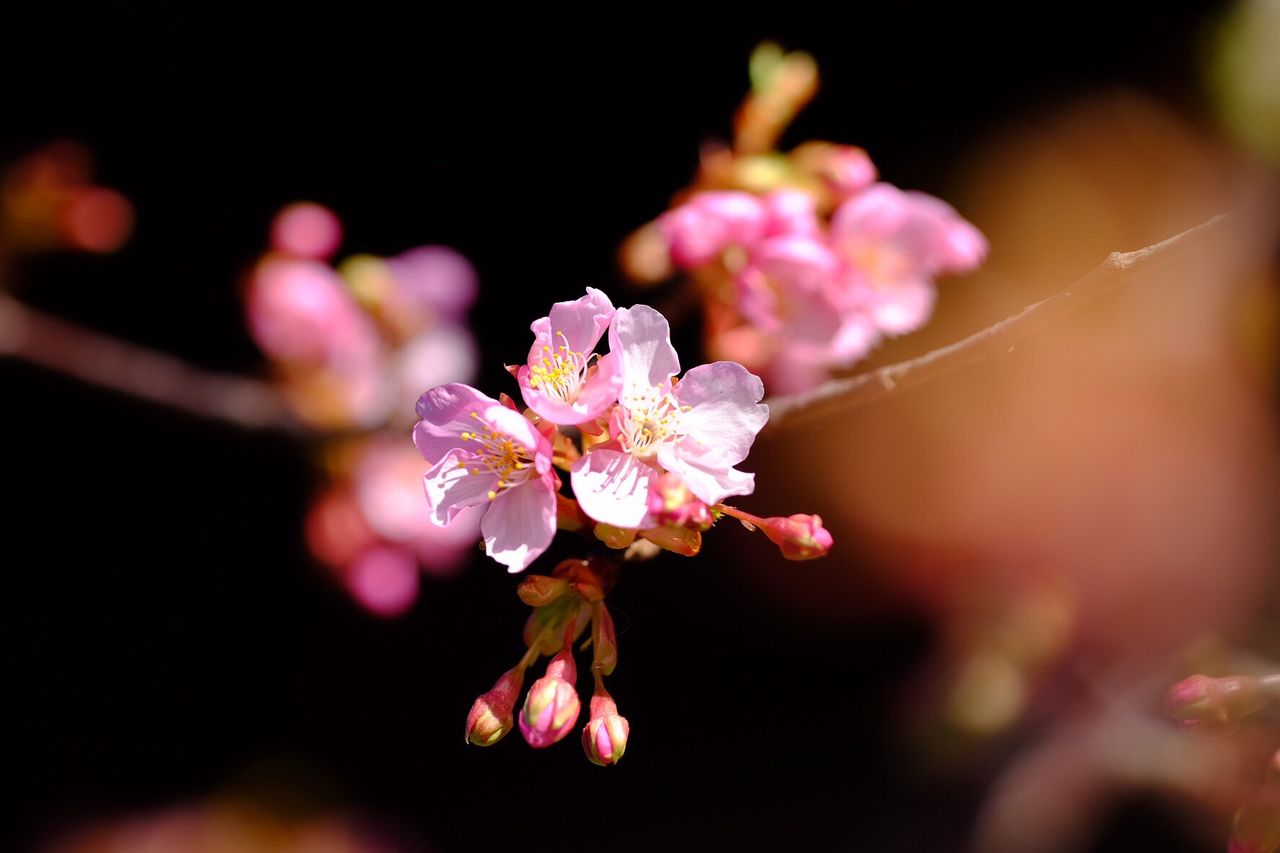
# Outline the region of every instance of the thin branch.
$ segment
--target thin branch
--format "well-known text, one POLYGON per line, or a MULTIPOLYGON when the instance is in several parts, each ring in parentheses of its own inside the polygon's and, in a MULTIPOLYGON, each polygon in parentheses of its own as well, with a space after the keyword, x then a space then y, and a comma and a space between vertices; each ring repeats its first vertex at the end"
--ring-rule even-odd
POLYGON ((1010 353, 1018 341, 1099 296, 1198 253, 1232 218, 1225 212, 1175 236, 1136 251, 1111 253, 1101 265, 1069 287, 961 340, 918 357, 842 379, 833 379, 810 391, 767 399, 770 410, 769 430, 777 430, 801 425, 869 403, 899 391, 950 373, 962 367, 1010 353))
MULTIPOLYGON (((0 295, 0 355, 12 356, 80 380, 178 410, 249 429, 268 429, 307 434, 315 432, 295 417, 272 386, 257 380, 205 371, 175 357, 91 331, 26 306, 11 297, 0 295)), ((832 380, 809 392, 769 399, 770 413, 769 430, 792 427, 883 398, 896 391, 922 383, 972 363, 1009 353, 1018 340, 1100 295, 1192 255, 1231 218, 1222 213, 1200 225, 1157 244, 1132 252, 1113 252, 1098 268, 1066 289, 960 341, 915 358, 844 379, 832 380)))
POLYGON ((278 393, 270 385, 257 380, 205 371, 171 356, 74 325, 27 306, 9 296, 0 296, 0 355, 13 356, 82 381, 205 418, 219 420, 242 428, 305 432, 309 429, 293 416, 278 393))

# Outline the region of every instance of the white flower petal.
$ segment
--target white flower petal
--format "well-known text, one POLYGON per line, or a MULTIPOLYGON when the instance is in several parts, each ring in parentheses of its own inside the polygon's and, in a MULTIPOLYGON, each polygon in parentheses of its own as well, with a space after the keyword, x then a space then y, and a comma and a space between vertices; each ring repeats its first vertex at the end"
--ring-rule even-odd
POLYGON ((650 482, 656 474, 655 470, 628 454, 613 450, 595 449, 576 460, 571 470, 571 481, 575 496, 584 512, 596 521, 624 528, 638 528, 648 513, 647 506, 650 482))
POLYGON ((548 547, 556 530, 556 502, 554 492, 544 478, 536 478, 501 493, 492 501, 481 522, 481 533, 484 539, 487 554, 513 572, 522 571, 548 547))

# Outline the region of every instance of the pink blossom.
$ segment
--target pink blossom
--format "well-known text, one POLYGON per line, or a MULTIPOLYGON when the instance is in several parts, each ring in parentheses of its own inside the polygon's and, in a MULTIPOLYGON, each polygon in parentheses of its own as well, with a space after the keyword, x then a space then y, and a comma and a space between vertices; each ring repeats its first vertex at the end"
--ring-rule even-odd
POLYGON ((536 337, 528 355, 527 364, 519 368, 516 375, 526 404, 544 419, 556 424, 573 425, 587 422, 604 414, 616 399, 621 379, 614 356, 606 355, 593 362, 594 349, 614 316, 614 308, 605 293, 588 287, 586 295, 574 301, 555 303, 548 316, 536 321, 530 326, 536 337))
POLYGON ((766 225, 766 211, 760 199, 749 193, 737 191, 700 192, 680 206, 669 211, 659 218, 658 224, 669 244, 673 261, 681 267, 696 267, 715 259, 730 246, 749 244, 763 235, 766 225))
POLYGON ((247 309, 250 331, 256 343, 272 357, 295 363, 332 364, 349 357, 360 356, 376 350, 378 343, 377 330, 347 291, 340 277, 328 266, 316 261, 289 259, 276 256, 265 259, 254 270, 249 284, 247 309))
POLYGON ((692 368, 677 385, 671 381, 680 368, 666 319, 654 309, 641 305, 617 311, 609 330, 611 352, 620 359, 623 385, 611 421, 612 447, 598 446, 575 462, 571 470, 573 489, 582 509, 596 521, 622 528, 638 528, 645 522, 653 482, 663 469, 679 476, 698 499, 712 505, 731 495, 749 494, 754 488, 754 476, 733 467, 746 458, 755 436, 767 420, 768 407, 760 404, 764 390, 760 379, 735 362, 719 362, 692 368))
POLYGON ((425 489, 432 520, 441 527, 449 523, 466 507, 484 505, 481 528, 487 554, 514 572, 523 570, 546 549, 556 530, 556 494, 558 483, 552 468, 552 447, 525 417, 469 386, 451 383, 428 390, 416 403, 420 420, 412 432, 417 449, 433 467, 425 474, 425 489))
POLYGON ((474 551, 480 536, 481 511, 480 507, 461 510, 446 527, 437 526, 422 508, 422 458, 405 442, 387 437, 371 440, 363 447, 354 472, 353 490, 360 510, 369 527, 385 540, 407 546, 415 554, 423 569, 430 574, 447 575, 460 568, 474 551))
POLYGON ((462 321, 475 300, 479 289, 476 271, 467 258, 449 247, 433 245, 411 249, 385 261, 397 286, 409 301, 428 307, 435 313, 455 321, 462 321))
POLYGON ((879 330, 894 335, 911 331, 922 325, 930 315, 935 298, 933 279, 937 274, 966 272, 976 267, 986 254, 987 244, 981 233, 941 200, 922 193, 905 191, 881 182, 849 198, 834 212, 830 227, 832 244, 846 266, 845 294, 865 301, 865 311, 879 330))

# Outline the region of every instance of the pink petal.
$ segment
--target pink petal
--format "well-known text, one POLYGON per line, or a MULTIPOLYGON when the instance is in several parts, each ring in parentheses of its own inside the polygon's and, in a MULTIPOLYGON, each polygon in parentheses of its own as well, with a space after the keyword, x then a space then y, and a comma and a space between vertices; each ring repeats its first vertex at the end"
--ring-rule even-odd
POLYGON ((799 234, 815 234, 819 229, 815 199, 809 193, 792 189, 782 189, 769 193, 763 200, 766 215, 765 234, 769 236, 799 234))
POLYGON ((594 449, 576 461, 571 470, 571 481, 575 497, 584 511, 596 521, 624 528, 636 528, 641 526, 648 512, 647 507, 650 484, 657 472, 631 455, 614 450, 594 449))
POLYGON ((908 279, 895 282, 893 286, 878 290, 876 294, 876 302, 871 311, 876 327, 888 334, 894 335, 909 332, 919 328, 929 319, 936 296, 935 288, 928 280, 908 279))
POLYGON ((412 302, 460 322, 475 300, 479 289, 476 271, 470 262, 457 251, 445 246, 425 246, 409 250, 396 257, 386 259, 386 263, 397 285, 412 302))
POLYGON ((717 503, 730 496, 751 494, 754 490, 754 474, 742 472, 734 468, 706 468, 697 464, 695 459, 674 453, 665 448, 659 452, 659 461, 670 471, 680 476, 693 494, 709 505, 717 503))
POLYGON ((481 504, 489 500, 488 493, 497 488, 498 476, 475 465, 470 465, 473 455, 461 449, 452 449, 424 475, 424 486, 431 520, 440 527, 450 523, 462 508, 481 504))
POLYGON ((737 191, 718 191, 695 194, 690 200, 660 217, 657 223, 670 244, 672 259, 677 265, 688 267, 698 266, 713 260, 732 245, 745 245, 758 238, 763 232, 765 225, 765 213, 760 200, 751 194, 737 191))
POLYGON ((535 322, 531 327, 535 334, 535 342, 529 353, 528 363, 532 365, 540 361, 543 354, 542 346, 547 345, 554 349, 567 342, 569 349, 586 355, 592 352, 608 327, 614 313, 614 308, 607 295, 597 289, 588 287, 585 296, 573 301, 559 302, 554 304, 548 317, 535 322), (563 333, 563 340, 558 333, 563 333))
POLYGON ((481 530, 487 554, 513 572, 522 571, 548 547, 556 531, 556 495, 545 478, 535 478, 504 491, 493 500, 481 521, 481 530))
POLYGON ((685 437, 676 445, 680 455, 696 459, 702 467, 729 468, 746 458, 756 435, 768 420, 768 407, 760 403, 764 394, 763 382, 740 364, 722 361, 696 367, 688 371, 676 387, 675 396, 682 409, 680 428, 685 437))
POLYGON ((876 240, 890 237, 900 230, 913 212, 911 200, 906 193, 887 183, 877 183, 852 196, 834 212, 830 226, 831 239, 837 244, 864 239, 876 240))
POLYGON ((421 420, 414 426, 413 437, 416 446, 428 462, 439 460, 452 449, 466 445, 460 438, 461 433, 475 430, 475 419, 471 417, 472 413, 481 413, 500 404, 472 387, 457 382, 433 388, 422 394, 416 405, 416 411, 421 420))
POLYGON ((670 342, 670 328, 664 316, 650 306, 638 305, 630 309, 618 309, 609 330, 610 350, 620 359, 623 384, 622 396, 628 396, 632 390, 647 390, 655 387, 664 389, 669 385, 671 377, 679 372, 679 359, 670 342))

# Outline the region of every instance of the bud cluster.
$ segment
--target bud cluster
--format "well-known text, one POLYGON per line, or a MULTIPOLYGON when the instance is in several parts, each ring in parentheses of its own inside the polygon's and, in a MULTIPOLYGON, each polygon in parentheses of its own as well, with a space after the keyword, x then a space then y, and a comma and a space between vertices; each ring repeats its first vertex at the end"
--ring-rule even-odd
POLYGON ((527 651, 519 663, 499 679, 492 689, 476 699, 467 718, 466 742, 490 747, 517 726, 528 745, 544 749, 562 740, 575 728, 582 706, 576 687, 577 671, 573 644, 589 629, 595 690, 589 705, 589 719, 582 731, 583 750, 592 762, 602 766, 615 764, 624 754, 629 733, 629 722, 617 712, 616 703, 604 687, 604 677, 612 673, 617 664, 616 631, 604 598, 616 579, 616 566, 604 560, 564 560, 551 576, 533 575, 525 578, 517 591, 521 600, 533 609, 523 633, 527 651), (517 714, 516 707, 526 670, 541 656, 552 656, 544 673, 530 687, 517 714))

